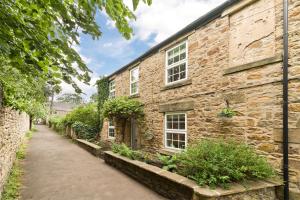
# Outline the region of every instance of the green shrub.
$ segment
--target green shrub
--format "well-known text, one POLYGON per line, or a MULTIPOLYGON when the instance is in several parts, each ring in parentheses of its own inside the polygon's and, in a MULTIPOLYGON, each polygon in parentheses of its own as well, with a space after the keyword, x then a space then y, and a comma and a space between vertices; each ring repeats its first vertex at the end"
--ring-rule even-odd
POLYGON ((211 187, 219 186, 228 187, 227 183, 242 181, 248 179, 263 179, 275 176, 275 172, 271 165, 267 163, 266 159, 255 153, 254 149, 245 144, 241 144, 233 141, 215 140, 202 140, 190 146, 183 152, 177 155, 178 167, 178 173, 194 180, 200 185, 208 185, 211 187))
POLYGON ((161 163, 162 164, 162 168, 168 171, 174 172, 175 170, 176 172, 177 166, 177 157, 176 155, 172 156, 167 156, 159 154, 157 154, 157 157, 158 159, 161 163))
POLYGON ((97 127, 93 127, 89 125, 85 124, 81 122, 74 122, 72 125, 73 130, 76 132, 77 137, 81 139, 92 140, 95 138, 98 133, 98 129, 97 127))
POLYGON ((141 152, 139 151, 132 150, 131 148, 127 147, 124 143, 122 144, 113 143, 112 146, 112 150, 113 152, 128 158, 134 160, 143 160, 143 156, 141 152))
POLYGON ((84 105, 83 105, 76 108, 74 110, 67 114, 64 120, 65 125, 71 125, 76 122, 80 122, 86 125, 90 126, 94 128, 98 128, 98 123, 99 123, 97 111, 97 105, 92 103, 84 105))
POLYGON ((63 132, 63 131, 65 127, 64 122, 65 124, 65 117, 61 116, 58 116, 54 115, 49 118, 49 123, 53 129, 60 133, 63 132))

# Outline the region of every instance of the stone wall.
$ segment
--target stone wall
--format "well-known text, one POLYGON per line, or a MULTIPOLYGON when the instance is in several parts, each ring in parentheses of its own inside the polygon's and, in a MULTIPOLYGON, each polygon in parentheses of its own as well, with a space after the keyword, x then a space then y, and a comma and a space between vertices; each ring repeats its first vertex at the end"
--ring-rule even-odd
POLYGON ((24 137, 26 132, 29 130, 29 116, 24 113, 20 113, 19 111, 13 110, 9 108, 0 108, 0 197, 4 185, 16 156, 16 152, 24 137))
POLYGON ((111 152, 107 151, 104 154, 104 159, 106 163, 120 170, 168 199, 185 200, 230 200, 247 199, 256 200, 260 199, 269 200, 277 200, 276 193, 278 189, 278 183, 259 181, 246 181, 242 184, 230 184, 229 189, 225 189, 218 187, 214 189, 199 186, 193 181, 187 178, 151 165, 136 160, 132 160, 111 152))
MULTIPOLYGON (((183 111, 187 113, 187 132, 188 144, 201 138, 222 136, 246 142, 256 148, 258 152, 268 157, 269 161, 280 171, 282 167, 282 50, 282 0, 243 0, 223 12, 222 16, 176 40, 145 59, 112 77, 116 84, 116 96, 129 96, 129 70, 138 64, 140 71, 139 94, 136 98, 145 104, 145 125, 139 129, 140 147, 151 152, 167 150, 164 145, 164 113, 183 111), (165 87, 165 58, 166 50, 184 40, 188 41, 188 79, 171 87, 165 87), (229 120, 217 117, 221 110, 226 107, 226 101, 238 114, 229 120), (151 139, 143 139, 146 133, 152 135, 151 139)), ((289 94, 290 166, 291 189, 295 199, 300 199, 300 168, 300 53, 300 2, 296 0, 290 0, 289 13, 289 94)), ((107 123, 105 123, 102 135, 104 139, 107 135, 107 123)))

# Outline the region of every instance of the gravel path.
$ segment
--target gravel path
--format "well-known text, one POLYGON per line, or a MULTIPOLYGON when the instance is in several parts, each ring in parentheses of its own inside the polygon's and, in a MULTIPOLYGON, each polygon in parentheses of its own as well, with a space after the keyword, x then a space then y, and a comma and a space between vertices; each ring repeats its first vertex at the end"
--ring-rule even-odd
POLYGON ((95 157, 71 142, 71 140, 66 139, 58 135, 45 126, 37 126, 38 131, 29 142, 28 152, 25 160, 22 164, 24 169, 23 184, 21 191, 21 200, 159 200, 164 198, 127 176, 113 168, 105 164, 103 160, 95 157))

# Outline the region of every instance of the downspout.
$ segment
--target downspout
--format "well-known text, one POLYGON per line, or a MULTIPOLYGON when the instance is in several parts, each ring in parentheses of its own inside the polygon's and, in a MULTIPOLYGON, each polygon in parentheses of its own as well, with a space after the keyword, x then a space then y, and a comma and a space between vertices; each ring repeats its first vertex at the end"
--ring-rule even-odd
POLYGON ((289 157, 288 152, 289 154, 288 135, 289 131, 288 126, 288 0, 283 0, 283 168, 284 190, 284 200, 289 200, 289 157))

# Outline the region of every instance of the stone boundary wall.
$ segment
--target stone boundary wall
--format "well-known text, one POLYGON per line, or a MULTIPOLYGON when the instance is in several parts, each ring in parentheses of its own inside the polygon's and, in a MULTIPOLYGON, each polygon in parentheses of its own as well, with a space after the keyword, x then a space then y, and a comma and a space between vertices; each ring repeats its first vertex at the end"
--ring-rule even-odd
POLYGON ((104 159, 106 163, 118 169, 142 183, 163 196, 170 199, 185 200, 199 200, 203 199, 208 200, 218 200, 241 199, 249 199, 254 200, 258 199, 271 200, 281 199, 276 194, 279 184, 277 183, 262 181, 252 181, 244 182, 243 185, 237 184, 232 184, 229 190, 225 190, 221 188, 211 189, 207 187, 200 187, 193 181, 177 174, 169 172, 160 168, 138 161, 129 159, 109 151, 104 153, 104 159))
POLYGON ((0 108, 0 200, 1 198, 1 194, 5 183, 7 179, 16 156, 16 152, 18 149, 26 133, 29 129, 29 117, 27 114, 14 110, 10 108, 0 108))

